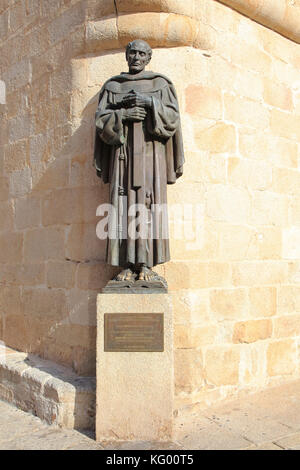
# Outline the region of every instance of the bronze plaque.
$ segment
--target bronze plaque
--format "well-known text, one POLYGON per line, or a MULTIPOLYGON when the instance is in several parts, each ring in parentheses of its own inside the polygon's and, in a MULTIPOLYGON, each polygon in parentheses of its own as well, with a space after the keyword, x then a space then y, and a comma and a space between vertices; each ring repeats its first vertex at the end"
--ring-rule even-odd
POLYGON ((115 314, 107 313, 104 316, 104 351, 109 352, 160 352, 164 351, 164 328, 163 313, 113 313, 115 314))

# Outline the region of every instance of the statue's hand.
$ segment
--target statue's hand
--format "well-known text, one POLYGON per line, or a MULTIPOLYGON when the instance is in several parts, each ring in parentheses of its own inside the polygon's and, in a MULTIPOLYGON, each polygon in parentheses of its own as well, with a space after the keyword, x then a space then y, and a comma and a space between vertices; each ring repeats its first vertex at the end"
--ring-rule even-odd
POLYGON ((144 108, 140 107, 132 107, 134 108, 124 109, 123 114, 123 120, 127 120, 136 122, 143 121, 145 118, 147 114, 146 110, 144 108))
POLYGON ((152 104, 152 102, 151 97, 148 96, 143 94, 137 93, 133 93, 135 94, 130 94, 125 96, 123 99, 122 104, 123 102, 124 107, 130 108, 135 107, 150 108, 152 104))

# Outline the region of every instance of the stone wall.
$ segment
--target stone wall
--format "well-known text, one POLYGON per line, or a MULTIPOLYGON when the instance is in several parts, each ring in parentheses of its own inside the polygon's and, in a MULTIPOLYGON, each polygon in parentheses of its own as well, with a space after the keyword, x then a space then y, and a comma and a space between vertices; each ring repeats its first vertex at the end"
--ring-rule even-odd
POLYGON ((0 245, 1 281, 0 303, 1 307, 1 335, 5 343, 13 348, 34 353, 72 367, 80 374, 93 374, 95 358, 95 299, 98 286, 95 273, 103 256, 103 245, 96 239, 95 231, 97 199, 102 191, 95 177, 91 162, 93 134, 92 121, 74 112, 74 102, 80 98, 75 88, 76 77, 72 62, 73 57, 83 53, 86 10, 84 1, 43 1, 1 1, 1 28, 0 75, 7 88, 7 104, 1 106, 1 223, 0 245))
POLYGON ((168 281, 175 305, 175 368, 177 404, 208 403, 245 389, 264 386, 299 375, 300 303, 300 187, 299 157, 300 129, 300 45, 268 28, 272 23, 264 21, 265 26, 214 0, 144 0, 74 1, 70 0, 12 1, 2 1, 0 21, 0 77, 7 85, 7 105, 1 105, 0 214, 0 336, 9 347, 31 352, 73 368, 80 375, 94 374, 96 295, 114 271, 104 264, 105 243, 96 238, 96 208, 102 202, 108 202, 108 189, 96 178, 92 164, 94 117, 99 89, 106 79, 126 68, 123 48, 127 41, 138 36, 149 41, 154 48, 151 69, 162 72, 171 78, 177 89, 182 115, 186 160, 183 177, 168 190, 170 208, 180 201, 199 211, 197 220, 183 221, 170 210, 171 234, 180 228, 198 230, 198 240, 184 240, 172 235, 171 248, 172 261, 158 269, 168 281))

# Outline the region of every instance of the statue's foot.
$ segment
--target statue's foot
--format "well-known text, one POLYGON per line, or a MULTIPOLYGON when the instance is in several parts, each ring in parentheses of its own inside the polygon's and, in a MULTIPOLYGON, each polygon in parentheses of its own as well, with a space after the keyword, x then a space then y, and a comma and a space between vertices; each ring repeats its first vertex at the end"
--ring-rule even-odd
POLYGON ((123 270, 116 276, 115 276, 114 280, 117 281, 134 281, 136 276, 136 274, 129 268, 123 270))
POLYGON ((150 269, 150 268, 143 266, 140 271, 138 280, 149 281, 159 281, 163 279, 155 272, 150 269))

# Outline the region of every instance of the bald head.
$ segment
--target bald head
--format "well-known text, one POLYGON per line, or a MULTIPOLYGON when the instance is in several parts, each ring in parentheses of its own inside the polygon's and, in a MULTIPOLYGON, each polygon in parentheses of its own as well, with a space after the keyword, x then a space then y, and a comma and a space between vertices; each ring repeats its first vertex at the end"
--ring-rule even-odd
POLYGON ((128 64, 130 73, 135 74, 141 72, 150 61, 152 56, 152 50, 147 42, 139 39, 138 39, 129 43, 126 48, 126 57, 128 64))

